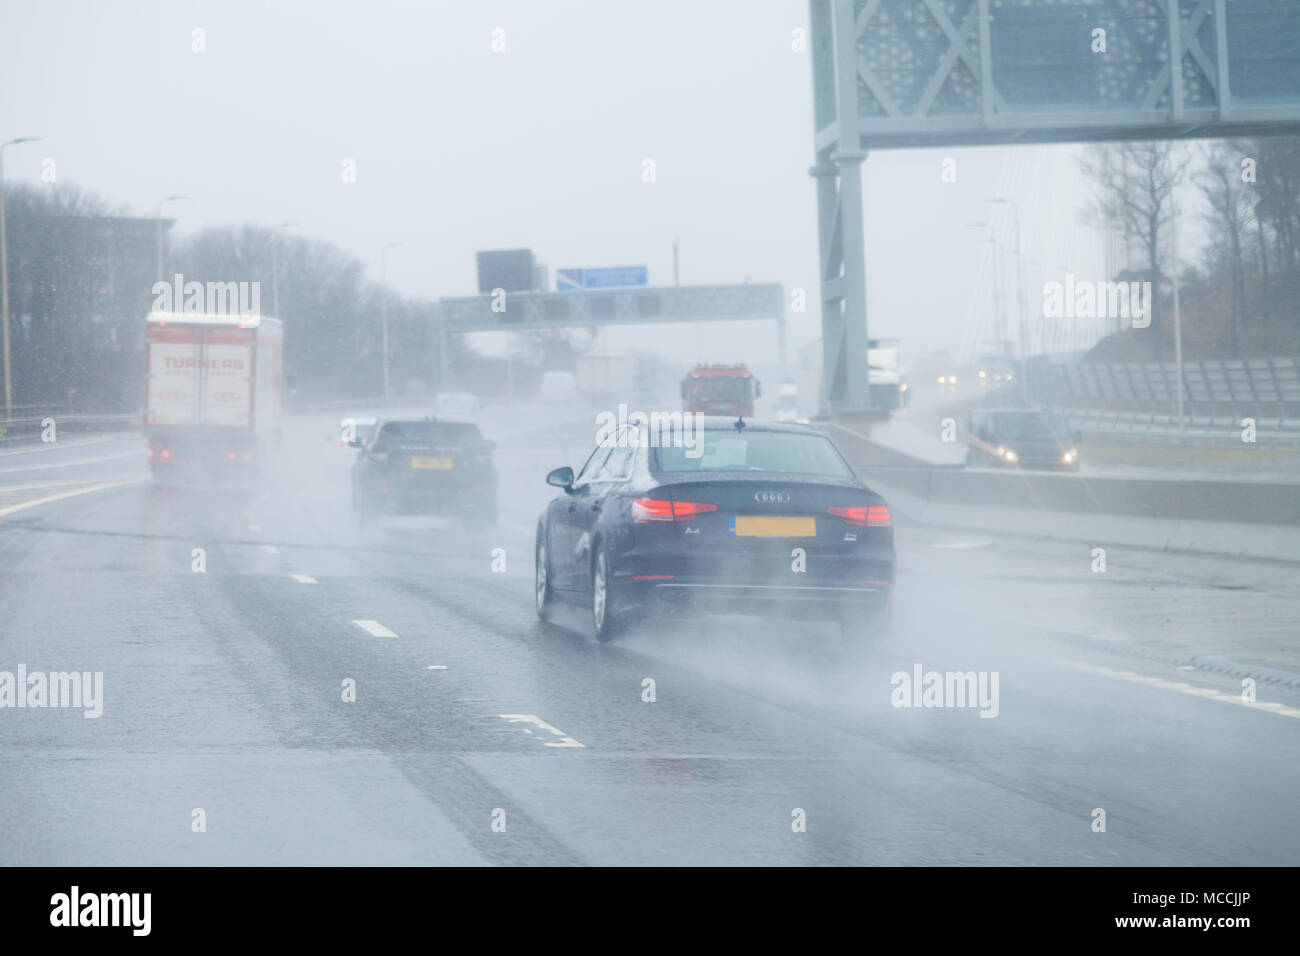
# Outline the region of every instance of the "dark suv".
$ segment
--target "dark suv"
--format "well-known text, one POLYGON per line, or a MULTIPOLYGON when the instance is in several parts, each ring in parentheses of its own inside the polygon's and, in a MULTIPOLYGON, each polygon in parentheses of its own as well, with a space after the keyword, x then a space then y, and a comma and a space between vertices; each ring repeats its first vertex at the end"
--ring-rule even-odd
POLYGON ((498 476, 491 457, 495 444, 482 436, 477 426, 471 423, 429 419, 379 420, 366 439, 350 443, 360 450, 352 470, 352 508, 364 517, 378 512, 461 515, 470 526, 496 524, 498 476))

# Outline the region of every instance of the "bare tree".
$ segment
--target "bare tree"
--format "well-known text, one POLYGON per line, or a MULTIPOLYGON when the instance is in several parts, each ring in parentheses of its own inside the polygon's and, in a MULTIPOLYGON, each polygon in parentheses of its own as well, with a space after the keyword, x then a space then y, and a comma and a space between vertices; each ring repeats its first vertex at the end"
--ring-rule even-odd
POLYGON ((1244 322, 1246 309, 1244 247, 1244 236, 1254 220, 1255 195, 1243 177, 1242 159, 1250 154, 1243 143, 1220 141, 1203 150, 1204 166, 1192 176, 1210 208, 1204 218, 1211 231, 1211 244, 1221 248, 1228 266, 1230 287, 1230 341, 1233 354, 1238 355, 1238 323, 1244 322))
POLYGON ((1169 141, 1097 144, 1080 163, 1080 168, 1093 183, 1093 205, 1086 211, 1085 218, 1094 225, 1107 228, 1119 228, 1126 238, 1137 238, 1145 249, 1152 286, 1151 329, 1158 336, 1163 333, 1162 314, 1159 303, 1162 274, 1163 230, 1167 227, 1172 193, 1185 174, 1189 159, 1185 151, 1169 141))

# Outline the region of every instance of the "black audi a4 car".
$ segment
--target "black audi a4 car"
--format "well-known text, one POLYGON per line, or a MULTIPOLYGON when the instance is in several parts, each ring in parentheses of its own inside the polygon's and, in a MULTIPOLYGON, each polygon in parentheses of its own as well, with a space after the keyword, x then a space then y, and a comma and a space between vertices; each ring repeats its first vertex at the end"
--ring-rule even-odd
POLYGON ((429 419, 380 420, 370 431, 368 438, 351 442, 359 451, 352 469, 352 505, 362 517, 380 512, 460 515, 469 526, 496 524, 499 480, 491 457, 495 444, 483 437, 476 424, 429 419))
POLYGON ((891 512, 885 501, 865 485, 829 436, 815 427, 790 423, 754 422, 707 417, 700 432, 671 441, 653 440, 648 428, 628 425, 597 446, 576 474, 567 466, 548 473, 547 482, 562 489, 538 520, 535 549, 536 609, 540 618, 549 620, 558 600, 587 606, 597 639, 610 640, 631 622, 673 615, 736 613, 838 621, 846 637, 864 639, 887 632, 891 621, 895 558, 891 512))

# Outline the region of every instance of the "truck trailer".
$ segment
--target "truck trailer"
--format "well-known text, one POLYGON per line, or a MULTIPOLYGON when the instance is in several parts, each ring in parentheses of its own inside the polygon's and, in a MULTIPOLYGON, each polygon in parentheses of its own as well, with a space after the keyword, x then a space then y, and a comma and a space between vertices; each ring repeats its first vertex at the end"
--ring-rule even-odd
POLYGON ((231 483, 256 480, 268 471, 280 436, 283 344, 282 324, 278 319, 255 315, 151 312, 146 321, 146 386, 144 423, 150 467, 156 482, 188 481, 231 483))

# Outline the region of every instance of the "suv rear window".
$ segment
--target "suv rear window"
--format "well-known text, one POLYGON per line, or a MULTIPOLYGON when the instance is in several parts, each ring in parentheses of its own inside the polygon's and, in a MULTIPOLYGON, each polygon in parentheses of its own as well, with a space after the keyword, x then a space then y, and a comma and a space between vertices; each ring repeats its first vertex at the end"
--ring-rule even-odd
POLYGON ((405 441, 423 443, 467 444, 481 440, 481 434, 477 426, 471 423, 413 420, 415 421, 392 421, 383 423, 377 438, 378 443, 405 441))

